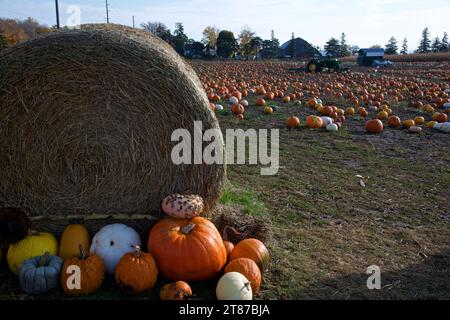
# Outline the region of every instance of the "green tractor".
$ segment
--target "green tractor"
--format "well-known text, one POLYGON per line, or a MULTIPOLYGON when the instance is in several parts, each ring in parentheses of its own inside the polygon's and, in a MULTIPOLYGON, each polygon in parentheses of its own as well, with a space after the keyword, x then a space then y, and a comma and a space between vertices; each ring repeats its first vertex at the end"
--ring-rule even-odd
POLYGON ((317 55, 309 61, 306 65, 300 68, 291 68, 290 71, 306 71, 312 73, 318 73, 326 69, 330 72, 333 71, 340 73, 349 70, 343 67, 341 62, 328 56, 317 55))

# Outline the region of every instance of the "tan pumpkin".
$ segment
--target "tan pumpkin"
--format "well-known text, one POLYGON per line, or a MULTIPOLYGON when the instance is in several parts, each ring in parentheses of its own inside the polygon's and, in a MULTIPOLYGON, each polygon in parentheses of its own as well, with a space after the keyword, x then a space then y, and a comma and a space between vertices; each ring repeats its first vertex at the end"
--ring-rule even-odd
POLYGON ((246 277, 251 283, 252 291, 254 293, 258 292, 261 284, 261 272, 257 264, 252 260, 248 258, 237 258, 228 263, 228 264, 225 268, 225 273, 232 272, 236 272, 240 273, 246 277))
POLYGON ((189 285, 186 282, 182 281, 178 281, 173 283, 167 284, 162 287, 160 291, 160 299, 163 300, 186 300, 192 297, 192 290, 189 285))
POLYGON ((143 253, 139 246, 133 246, 135 252, 131 253, 126 253, 120 260, 115 269, 115 277, 116 281, 120 286, 131 289, 132 293, 139 293, 152 289, 156 282, 158 273, 155 261, 150 253, 143 253))
POLYGON ((80 251, 79 246, 81 245, 84 251, 88 252, 90 245, 90 236, 88 231, 84 225, 78 224, 73 224, 67 226, 62 235, 59 247, 59 252, 58 254, 62 259, 64 261, 70 258, 77 257, 80 255, 80 251))

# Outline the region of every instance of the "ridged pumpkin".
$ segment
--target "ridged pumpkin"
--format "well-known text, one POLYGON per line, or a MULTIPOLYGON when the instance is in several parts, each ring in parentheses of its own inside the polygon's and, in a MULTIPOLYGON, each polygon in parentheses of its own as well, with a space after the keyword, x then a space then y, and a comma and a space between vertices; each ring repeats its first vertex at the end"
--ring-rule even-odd
POLYGON ((268 267, 269 261, 269 253, 265 245, 259 240, 250 238, 243 240, 236 245, 235 246, 230 256, 230 261, 240 258, 248 258, 252 260, 257 264, 261 271, 263 271, 268 267))
POLYGON ((51 255, 57 255, 58 249, 58 241, 52 234, 44 232, 33 232, 22 240, 17 243, 10 245, 7 254, 7 261, 10 269, 14 274, 18 275, 20 266, 24 261, 35 257, 44 255, 47 251, 51 255))
POLYGON ((213 223, 206 219, 201 217, 195 217, 189 220, 183 220, 168 218, 160 221, 150 231, 148 242, 148 249, 155 259, 159 270, 163 277, 175 281, 200 281, 212 279, 218 275, 226 263, 227 257, 226 250, 222 238, 213 223))
POLYGON ((231 261, 225 268, 225 273, 232 272, 236 272, 240 273, 246 277, 251 283, 252 291, 254 293, 258 292, 261 284, 261 272, 257 264, 252 260, 248 258, 239 258, 231 261))
POLYGON ((134 253, 126 253, 120 260, 115 270, 115 277, 116 281, 120 286, 131 289, 135 293, 140 293, 151 289, 155 285, 157 278, 158 270, 156 266, 155 261, 150 253, 144 253, 138 246, 134 246, 134 253))
POLYGON ((19 282, 23 291, 29 294, 44 294, 59 287, 60 277, 60 273, 63 262, 61 258, 57 256, 52 256, 47 253, 42 256, 32 258, 23 262, 20 269, 19 282))
POLYGON ((70 258, 77 257, 79 256, 80 252, 79 246, 82 245, 84 251, 88 252, 90 245, 90 236, 88 231, 84 225, 78 224, 73 224, 67 226, 63 233, 61 237, 59 248, 59 255, 64 261, 70 258))
POLYGON ((186 282, 182 281, 178 281, 173 283, 167 284, 162 287, 160 291, 160 299, 163 300, 185 300, 189 299, 192 295, 192 290, 188 284, 186 282))
POLYGON ((100 287, 105 277, 106 269, 102 260, 99 256, 95 255, 86 256, 84 249, 80 246, 80 258, 70 258, 65 261, 61 271, 61 284, 65 293, 69 295, 80 295, 93 293, 100 287), (68 280, 74 273, 67 269, 72 266, 78 266, 80 270, 80 288, 70 288, 68 285, 68 280))

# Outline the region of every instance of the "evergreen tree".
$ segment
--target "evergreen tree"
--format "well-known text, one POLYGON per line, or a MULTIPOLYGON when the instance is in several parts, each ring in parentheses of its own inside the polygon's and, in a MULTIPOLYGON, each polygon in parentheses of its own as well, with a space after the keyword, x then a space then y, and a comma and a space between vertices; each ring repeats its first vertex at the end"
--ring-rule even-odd
POLYGON ((431 44, 430 35, 428 27, 424 29, 422 33, 422 38, 420 42, 419 48, 418 48, 417 52, 422 53, 426 53, 430 51, 431 44))
POLYGON ((440 51, 443 52, 448 52, 449 50, 448 33, 446 32, 444 32, 444 35, 441 41, 441 46, 440 51))
POLYGON ((408 42, 406 38, 407 37, 405 37, 402 44, 402 49, 400 53, 400 54, 404 55, 408 54, 408 42))
POLYGON ((391 37, 388 43, 385 48, 385 54, 389 55, 393 55, 397 54, 398 49, 397 40, 393 37, 391 37))
POLYGON ((439 52, 441 48, 441 42, 439 38, 440 37, 436 37, 433 41, 432 43, 432 47, 431 47, 433 52, 439 52))
POLYGON ((341 57, 345 57, 350 55, 351 54, 349 46, 347 44, 346 37, 345 33, 342 33, 339 45, 340 45, 339 52, 339 56, 341 57))
POLYGON ((174 34, 173 39, 173 44, 175 49, 180 55, 184 55, 185 51, 185 46, 188 41, 188 37, 187 36, 184 32, 184 27, 182 23, 176 23, 175 26, 174 34))
POLYGON ((295 60, 297 56, 297 52, 296 43, 295 39, 294 32, 292 32, 291 43, 290 45, 291 57, 294 61, 295 60))

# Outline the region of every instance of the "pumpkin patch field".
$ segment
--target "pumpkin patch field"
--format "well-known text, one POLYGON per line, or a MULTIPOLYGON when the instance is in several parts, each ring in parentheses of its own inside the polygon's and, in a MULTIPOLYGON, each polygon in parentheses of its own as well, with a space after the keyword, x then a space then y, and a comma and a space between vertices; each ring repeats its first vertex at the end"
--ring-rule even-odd
POLYGON ((81 224, 68 224, 60 236, 38 230, 2 252, 0 277, 0 299, 159 299, 164 300, 211 299, 450 299, 450 64, 404 64, 392 69, 353 68, 343 73, 299 73, 288 70, 294 65, 289 62, 220 62, 190 61, 197 74, 224 136, 227 129, 279 130, 279 169, 275 175, 260 175, 261 166, 251 164, 227 165, 227 179, 217 207, 209 211, 200 196, 193 194, 173 194, 161 199, 161 216, 144 235, 126 224, 109 224, 91 233, 81 224), (369 290, 366 283, 372 266, 380 267, 381 284, 379 289, 369 290), (73 265, 81 269, 81 289, 73 289, 67 275, 73 265), (44 266, 48 275, 39 274, 44 266))

